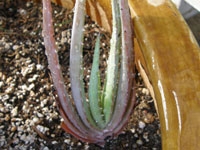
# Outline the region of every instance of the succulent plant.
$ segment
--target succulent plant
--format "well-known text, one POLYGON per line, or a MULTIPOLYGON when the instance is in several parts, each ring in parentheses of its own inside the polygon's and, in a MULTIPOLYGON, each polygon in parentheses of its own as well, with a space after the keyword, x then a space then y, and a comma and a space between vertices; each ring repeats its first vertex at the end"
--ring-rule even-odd
POLYGON ((44 40, 49 66, 54 84, 58 95, 58 108, 64 120, 62 127, 69 133, 83 141, 104 145, 106 138, 116 136, 118 135, 127 122, 133 109, 135 97, 134 85, 134 56, 132 36, 132 30, 131 21, 128 4, 128 1, 124 0, 111 0, 113 21, 112 36, 110 43, 110 47, 109 57, 107 63, 107 70, 103 90, 101 89, 99 65, 100 45, 100 33, 98 36, 96 42, 90 79, 88 97, 89 101, 86 100, 86 95, 84 89, 82 63, 83 39, 84 22, 85 18, 85 10, 86 0, 77 0, 75 4, 74 18, 73 22, 70 55, 70 77, 73 102, 70 99, 65 87, 62 74, 60 67, 55 43, 53 27, 52 23, 51 4, 50 0, 43 0, 43 30, 44 40))

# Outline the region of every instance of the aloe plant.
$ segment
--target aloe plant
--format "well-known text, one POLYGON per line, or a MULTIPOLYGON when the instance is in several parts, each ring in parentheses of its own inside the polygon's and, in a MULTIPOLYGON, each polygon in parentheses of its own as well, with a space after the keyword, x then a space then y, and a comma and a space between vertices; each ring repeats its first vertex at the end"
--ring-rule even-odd
POLYGON ((55 87, 57 91, 58 97, 57 101, 59 110, 64 120, 62 126, 64 130, 83 141, 94 143, 101 145, 105 143, 104 139, 109 136, 113 137, 118 135, 128 120, 132 111, 135 98, 134 93, 134 57, 132 36, 132 32, 128 1, 124 0, 111 0, 112 7, 113 21, 112 37, 110 44, 110 49, 107 67, 106 78, 104 84, 103 90, 101 90, 99 65, 100 49, 100 33, 98 36, 96 42, 90 79, 89 91, 88 95, 89 103, 86 99, 86 95, 84 89, 82 64, 83 38, 84 21, 85 15, 86 0, 76 0, 75 6, 70 53, 70 75, 73 103, 70 100, 65 87, 56 49, 52 22, 52 10, 50 0, 43 0, 43 30, 44 40, 49 66, 55 87))

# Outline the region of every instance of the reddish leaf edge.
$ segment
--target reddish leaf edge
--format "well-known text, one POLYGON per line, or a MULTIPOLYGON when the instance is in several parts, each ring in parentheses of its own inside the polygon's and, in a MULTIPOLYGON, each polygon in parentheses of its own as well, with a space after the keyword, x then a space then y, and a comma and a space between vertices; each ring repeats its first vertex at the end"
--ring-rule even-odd
POLYGON ((132 41, 133 33, 133 31, 131 22, 131 18, 129 9, 128 2, 124 0, 121 0, 117 2, 119 2, 121 18, 122 38, 122 53, 120 78, 119 85, 115 107, 115 110, 111 120, 110 123, 107 128, 109 132, 113 132, 114 129, 119 131, 119 129, 115 129, 118 125, 118 128, 119 128, 119 124, 125 124, 123 120, 123 118, 129 118, 129 116, 125 115, 127 110, 131 109, 132 111, 135 99, 135 94, 131 94, 135 91, 132 91, 132 87, 135 87, 134 78, 135 74, 134 61, 133 39, 132 41), (129 103, 131 99, 132 103, 129 103), (130 106, 132 107, 127 107, 130 106))

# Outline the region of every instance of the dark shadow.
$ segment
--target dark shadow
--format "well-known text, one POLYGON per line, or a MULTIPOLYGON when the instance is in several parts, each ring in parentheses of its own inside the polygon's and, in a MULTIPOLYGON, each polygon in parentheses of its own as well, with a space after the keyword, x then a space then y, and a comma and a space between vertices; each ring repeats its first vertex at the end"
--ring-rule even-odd
POLYGON ((197 41, 200 46, 200 11, 199 13, 192 17, 186 20, 186 21, 188 24, 194 35, 197 40, 197 41))

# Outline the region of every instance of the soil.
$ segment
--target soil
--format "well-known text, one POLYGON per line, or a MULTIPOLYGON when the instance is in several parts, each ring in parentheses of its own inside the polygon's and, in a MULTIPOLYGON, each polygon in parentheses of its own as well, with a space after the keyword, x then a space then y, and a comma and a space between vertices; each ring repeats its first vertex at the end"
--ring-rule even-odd
MULTIPOLYGON (((69 134, 63 131, 60 125, 62 119, 56 107, 56 103, 54 95, 54 90, 45 52, 42 34, 42 6, 40 3, 26 2, 19 0, 5 0, 0 2, 0 149, 19 150, 33 149, 38 150, 62 150, 67 149, 76 150, 80 149, 101 150, 121 150, 125 149, 136 150, 148 150, 150 149, 157 150, 161 149, 161 140, 159 119, 155 109, 153 101, 138 72, 136 78, 137 85, 136 90, 136 105, 130 120, 122 133, 115 139, 111 139, 107 140, 104 148, 99 147, 98 145, 81 142, 69 134)), ((71 31, 73 12, 53 4, 53 11, 55 31, 55 37, 60 61, 65 79, 65 83, 70 94, 69 67, 69 55, 71 31)), ((104 77, 103 73, 106 66, 106 60, 109 48, 110 35, 99 27, 86 16, 84 47, 84 80, 86 84, 86 93, 88 83, 95 41, 97 34, 101 32, 101 66, 102 78, 104 77)))

